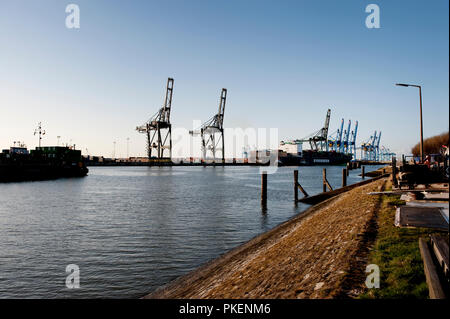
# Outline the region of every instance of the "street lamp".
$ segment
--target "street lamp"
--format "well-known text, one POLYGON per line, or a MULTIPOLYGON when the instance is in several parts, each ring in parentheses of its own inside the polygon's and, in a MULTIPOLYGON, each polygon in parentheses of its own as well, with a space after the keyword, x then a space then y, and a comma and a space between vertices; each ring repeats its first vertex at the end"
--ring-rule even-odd
POLYGON ((414 87, 419 88, 420 108, 420 156, 422 164, 424 162, 423 142, 423 127, 422 108, 422 100, 421 87, 420 85, 408 84, 398 83, 395 85, 399 86, 408 87, 414 87))

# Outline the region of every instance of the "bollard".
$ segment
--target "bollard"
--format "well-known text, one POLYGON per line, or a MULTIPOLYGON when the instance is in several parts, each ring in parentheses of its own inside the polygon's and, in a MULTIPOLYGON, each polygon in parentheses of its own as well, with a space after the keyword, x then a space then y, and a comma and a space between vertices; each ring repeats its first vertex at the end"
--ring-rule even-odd
POLYGON ((326 182, 326 170, 327 169, 323 168, 323 192, 326 192, 327 191, 326 187, 327 189, 326 182))
POLYGON ((363 180, 365 177, 365 166, 362 166, 361 169, 361 174, 363 180))
POLYGON ((349 163, 347 163, 346 174, 348 177, 349 175, 350 166, 349 163))
POLYGON ((344 168, 342 172, 342 187, 345 187, 347 184, 347 169, 344 168))
POLYGON ((265 206, 267 202, 267 172, 265 171, 263 171, 261 177, 261 204, 265 206))

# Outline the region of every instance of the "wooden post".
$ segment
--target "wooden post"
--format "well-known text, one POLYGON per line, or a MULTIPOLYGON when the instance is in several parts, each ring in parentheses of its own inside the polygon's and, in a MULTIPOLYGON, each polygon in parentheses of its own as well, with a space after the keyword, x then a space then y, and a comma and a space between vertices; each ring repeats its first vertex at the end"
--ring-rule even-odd
POLYGON ((348 177, 349 175, 350 166, 349 163, 347 163, 346 174, 348 177))
POLYGON ((342 187, 345 187, 347 184, 347 170, 345 167, 342 172, 342 187))
POLYGON ((361 169, 361 174, 363 180, 365 177, 365 166, 362 166, 361 169))
POLYGON ((392 183, 395 188, 397 184, 396 171, 396 157, 393 157, 392 160, 392 183))
POLYGON ((294 170, 294 195, 295 203, 299 202, 298 201, 298 170, 294 170))
POLYGON ((323 168, 323 192, 326 192, 328 187, 329 191, 333 191, 333 189, 329 183, 326 177, 326 170, 327 169, 323 168))
POLYGON ((267 172, 265 171, 263 171, 261 177, 261 204, 265 206, 267 202, 267 172))
POLYGON ((296 203, 298 200, 298 188, 303 193, 304 197, 308 197, 309 196, 308 194, 303 188, 298 181, 298 170, 294 170, 294 186, 295 188, 294 193, 296 203))

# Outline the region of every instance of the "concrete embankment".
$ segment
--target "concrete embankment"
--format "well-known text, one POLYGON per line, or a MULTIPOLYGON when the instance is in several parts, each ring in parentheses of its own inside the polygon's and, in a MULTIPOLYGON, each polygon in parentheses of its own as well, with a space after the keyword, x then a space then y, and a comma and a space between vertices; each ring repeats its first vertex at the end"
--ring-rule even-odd
POLYGON ((381 199, 366 193, 382 189, 387 179, 383 178, 353 189, 313 206, 303 213, 280 225, 268 232, 260 235, 190 273, 149 294, 144 298, 333 298, 357 295, 365 277, 365 269, 368 250, 376 233, 376 218, 381 199))

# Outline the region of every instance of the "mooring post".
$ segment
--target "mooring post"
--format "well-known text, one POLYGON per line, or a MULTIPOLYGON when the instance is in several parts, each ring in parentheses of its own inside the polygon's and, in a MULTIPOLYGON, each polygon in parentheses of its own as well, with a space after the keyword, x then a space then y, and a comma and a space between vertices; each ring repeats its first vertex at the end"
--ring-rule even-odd
POLYGON ((347 163, 346 174, 348 177, 349 175, 350 166, 349 163, 347 163))
POLYGON ((295 203, 297 203, 298 199, 298 188, 303 193, 304 197, 308 197, 309 196, 308 194, 303 188, 298 181, 298 170, 294 170, 294 189, 295 203))
POLYGON ((342 172, 342 187, 345 187, 347 184, 347 170, 345 167, 342 172))
POLYGON ((361 174, 363 180, 365 177, 365 166, 362 166, 361 169, 361 174))
POLYGON ((392 160, 392 183, 394 187, 397 185, 396 170, 396 157, 393 157, 392 160))
POLYGON ((263 171, 261 177, 261 204, 265 206, 267 202, 267 172, 265 171, 263 171))
POLYGON ((323 192, 326 192, 327 191, 326 180, 326 168, 323 168, 323 192))

